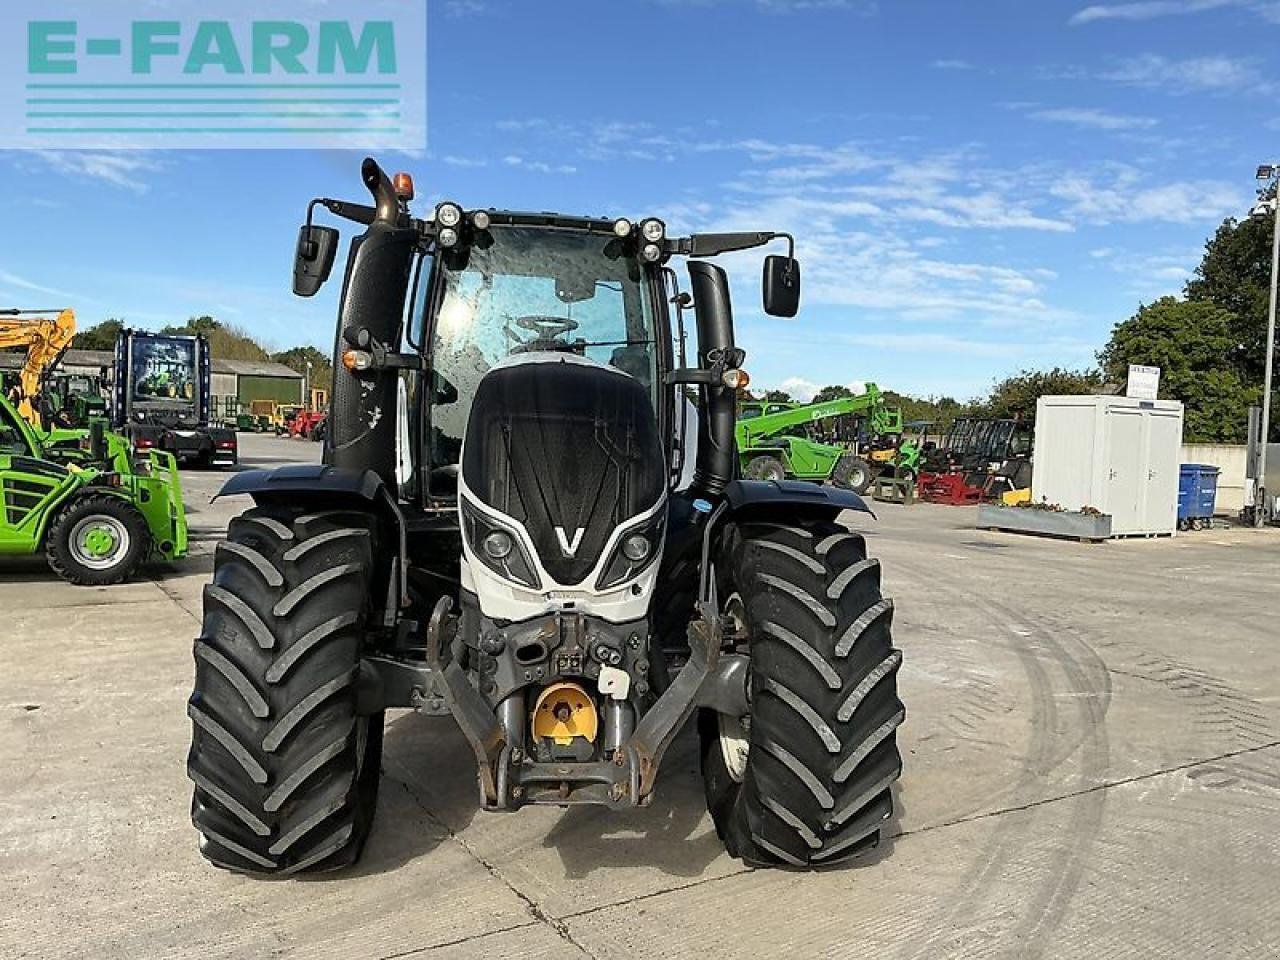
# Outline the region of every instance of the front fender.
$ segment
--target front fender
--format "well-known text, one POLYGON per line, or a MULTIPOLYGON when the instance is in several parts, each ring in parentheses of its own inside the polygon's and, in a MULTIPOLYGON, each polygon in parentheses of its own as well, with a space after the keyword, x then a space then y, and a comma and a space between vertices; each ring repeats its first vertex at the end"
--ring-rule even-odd
POLYGON ((260 469, 241 472, 230 478, 212 499, 230 495, 249 494, 258 502, 281 502, 313 505, 322 509, 338 505, 366 510, 382 519, 388 542, 396 544, 394 556, 388 551, 379 551, 387 563, 388 581, 391 587, 384 613, 384 623, 390 626, 395 608, 408 605, 407 542, 406 526, 394 493, 374 471, 342 468, 319 464, 296 464, 270 470, 260 469))
POLYGON ((213 499, 225 496, 247 494, 256 497, 293 497, 310 494, 358 498, 372 503, 383 499, 384 484, 381 478, 371 470, 360 470, 341 468, 318 464, 296 464, 270 470, 258 469, 237 473, 227 481, 213 499))
POLYGON ((875 516, 861 496, 849 490, 796 480, 769 481, 740 479, 729 482, 724 492, 724 499, 731 518, 777 513, 792 517, 800 515, 834 519, 842 510, 853 510, 875 516))
POLYGON ((875 516, 860 496, 848 490, 793 480, 773 481, 735 480, 728 483, 716 505, 686 491, 672 495, 669 502, 668 537, 663 559, 664 592, 668 595, 690 594, 705 602, 712 602, 714 585, 709 575, 711 562, 726 525, 737 521, 761 520, 794 524, 797 520, 834 521, 842 510, 852 510, 875 516))

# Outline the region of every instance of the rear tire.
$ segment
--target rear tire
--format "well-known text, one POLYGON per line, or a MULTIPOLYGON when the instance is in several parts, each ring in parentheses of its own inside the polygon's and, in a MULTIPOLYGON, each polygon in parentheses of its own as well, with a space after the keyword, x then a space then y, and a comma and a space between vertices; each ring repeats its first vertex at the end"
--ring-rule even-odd
POLYGON ((833 865, 875 848, 894 808, 890 788, 903 769, 894 733, 906 714, 896 692, 896 676, 902 654, 891 645, 892 602, 881 597, 878 561, 866 559, 863 537, 831 523, 797 526, 753 522, 728 528, 717 561, 717 583, 730 608, 738 598, 739 640, 751 652, 750 713, 743 723, 704 709, 700 715, 704 783, 709 811, 729 853, 755 865, 808 868, 833 865))
POLYGON ((259 507, 231 521, 227 541, 217 547, 213 583, 205 588, 203 631, 195 643, 196 677, 188 709, 194 728, 187 770, 195 784, 191 818, 201 834, 200 852, 215 865, 239 872, 274 875, 329 870, 352 864, 359 856, 373 821, 380 769, 384 714, 357 715, 356 688, 373 566, 373 531, 369 518, 359 513, 334 511, 306 514, 297 509, 259 507))
POLYGON ((771 481, 779 481, 786 478, 786 469, 782 462, 773 456, 761 455, 752 458, 747 465, 744 474, 747 479, 771 481))
POLYGON ((102 586, 120 583, 130 578, 150 553, 151 545, 150 529, 143 515, 133 504, 121 497, 109 494, 95 493, 78 496, 60 510, 51 523, 46 535, 46 558, 51 569, 65 580, 78 585, 102 586))

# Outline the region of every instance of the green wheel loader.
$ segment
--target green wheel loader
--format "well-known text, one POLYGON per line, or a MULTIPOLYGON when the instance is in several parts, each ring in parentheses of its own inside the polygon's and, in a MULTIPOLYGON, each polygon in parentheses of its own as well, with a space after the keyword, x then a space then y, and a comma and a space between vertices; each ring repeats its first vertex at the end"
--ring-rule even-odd
POLYGON ((99 426, 82 433, 79 444, 71 444, 73 430, 38 431, 20 416, 8 400, 0 396, 0 556, 44 554, 51 568, 69 582, 84 585, 109 585, 127 580, 147 559, 175 560, 187 552, 187 525, 176 464, 171 454, 150 450, 145 457, 132 458, 126 439, 99 426))

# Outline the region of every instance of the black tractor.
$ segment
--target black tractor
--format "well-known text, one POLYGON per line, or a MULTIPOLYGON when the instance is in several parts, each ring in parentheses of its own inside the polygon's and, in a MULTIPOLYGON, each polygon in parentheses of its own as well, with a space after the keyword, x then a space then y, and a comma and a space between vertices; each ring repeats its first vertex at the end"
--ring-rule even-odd
POLYGON ((232 521, 207 588, 191 699, 193 814, 204 856, 218 866, 258 875, 330 870, 356 861, 373 822, 386 708, 453 716, 475 755, 482 808, 509 811, 529 804, 639 806, 649 803, 666 747, 695 713, 708 809, 729 852, 752 864, 818 868, 874 848, 892 815, 891 787, 902 771, 894 733, 905 715, 895 682, 902 655, 890 643, 891 606, 862 536, 837 522, 840 512, 868 510, 852 492, 804 483, 738 480, 734 434, 736 389, 747 381, 734 337, 727 273, 706 258, 786 239, 789 253, 765 258, 762 296, 768 314, 796 315, 801 272, 787 234, 764 232, 668 237, 663 223, 437 206, 429 219, 411 216, 412 182, 366 159, 361 172, 373 204, 314 199, 296 249, 294 292, 312 296, 331 273, 339 232, 312 222, 317 207, 364 226, 347 258, 336 340, 332 405, 322 463, 237 474, 221 492, 251 495, 256 506, 232 521), (684 358, 683 312, 691 303, 696 321, 696 363, 684 358), (690 292, 681 292, 671 259, 686 258, 690 292))

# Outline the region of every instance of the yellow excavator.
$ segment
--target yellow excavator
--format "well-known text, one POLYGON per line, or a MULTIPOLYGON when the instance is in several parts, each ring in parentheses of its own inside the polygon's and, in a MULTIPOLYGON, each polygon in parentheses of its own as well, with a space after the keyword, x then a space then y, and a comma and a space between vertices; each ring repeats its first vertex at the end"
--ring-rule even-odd
POLYGON ((26 357, 20 373, 15 395, 11 397, 20 415, 38 429, 43 429, 39 406, 44 376, 71 343, 76 327, 75 315, 72 309, 28 310, 9 308, 0 310, 0 348, 26 348, 26 357))

